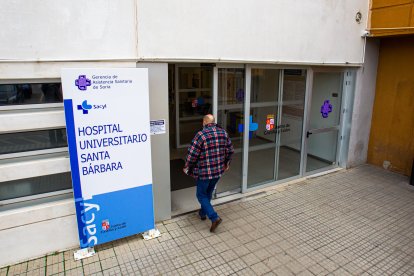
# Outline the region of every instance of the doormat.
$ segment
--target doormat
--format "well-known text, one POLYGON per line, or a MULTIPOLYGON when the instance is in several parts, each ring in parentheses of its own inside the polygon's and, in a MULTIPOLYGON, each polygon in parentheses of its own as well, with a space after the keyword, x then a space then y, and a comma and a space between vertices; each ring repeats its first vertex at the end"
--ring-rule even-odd
POLYGON ((195 179, 185 174, 184 174, 183 170, 182 170, 186 162, 182 159, 172 159, 174 160, 170 160, 170 175, 171 191, 174 191, 192 187, 196 186, 196 182, 195 179))

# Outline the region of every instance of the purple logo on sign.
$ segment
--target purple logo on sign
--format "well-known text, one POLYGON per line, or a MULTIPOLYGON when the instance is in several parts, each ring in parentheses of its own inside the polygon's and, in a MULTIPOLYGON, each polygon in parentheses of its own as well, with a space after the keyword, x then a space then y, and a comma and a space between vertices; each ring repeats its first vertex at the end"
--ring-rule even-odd
POLYGON ((75 84, 78 88, 80 90, 85 90, 88 88, 86 87, 91 85, 91 81, 87 78, 86 79, 86 75, 79 75, 78 79, 75 80, 75 84))
POLYGON ((332 105, 331 105, 329 100, 325 100, 323 105, 321 107, 321 111, 320 111, 322 115, 323 118, 328 118, 329 113, 332 112, 332 105))

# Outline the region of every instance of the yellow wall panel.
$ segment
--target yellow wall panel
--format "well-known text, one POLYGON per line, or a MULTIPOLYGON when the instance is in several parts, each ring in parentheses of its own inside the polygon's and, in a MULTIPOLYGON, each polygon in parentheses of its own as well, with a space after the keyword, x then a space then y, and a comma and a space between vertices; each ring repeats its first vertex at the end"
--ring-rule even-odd
POLYGON ((370 3, 372 4, 371 8, 373 9, 387 7, 399 5, 405 4, 409 4, 412 3, 412 0, 374 0, 370 3))
POLYGON ((411 5, 404 5, 402 6, 391 7, 389 8, 372 10, 371 15, 371 28, 375 29, 376 28, 387 28, 404 27, 408 27, 410 22, 411 5))
POLYGON ((389 36, 405 34, 414 34, 414 29, 410 29, 409 27, 414 27, 414 0, 372 0, 371 5, 369 27, 370 32, 372 36, 382 37, 389 36))
POLYGON ((413 4, 411 11, 411 18, 410 27, 414 27, 414 6, 413 4))
POLYGON ((377 165, 382 166, 385 161, 389 161, 391 170, 408 175, 411 173, 411 168, 414 156, 414 49, 414 37, 401 37, 399 38, 392 38, 382 39, 380 51, 376 88, 376 92, 368 153, 368 162, 377 165))

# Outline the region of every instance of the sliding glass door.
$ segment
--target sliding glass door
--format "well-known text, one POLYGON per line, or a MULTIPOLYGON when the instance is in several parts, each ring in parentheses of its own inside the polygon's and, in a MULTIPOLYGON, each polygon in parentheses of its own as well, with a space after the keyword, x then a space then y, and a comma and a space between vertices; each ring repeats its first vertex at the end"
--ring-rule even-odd
POLYGON ((272 182, 300 175, 301 161, 302 135, 306 86, 306 70, 297 69, 293 70, 287 70, 267 68, 251 68, 250 112, 249 125, 248 158, 247 189, 262 185, 269 182, 272 182))

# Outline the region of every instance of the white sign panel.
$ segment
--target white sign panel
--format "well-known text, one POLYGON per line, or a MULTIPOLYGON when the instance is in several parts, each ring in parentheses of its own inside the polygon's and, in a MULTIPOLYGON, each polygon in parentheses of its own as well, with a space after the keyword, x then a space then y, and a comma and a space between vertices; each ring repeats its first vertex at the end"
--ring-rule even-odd
POLYGON ((148 70, 135 68, 131 69, 73 69, 62 69, 62 81, 65 112, 73 185, 79 232, 80 243, 82 248, 88 247, 148 230, 154 227, 151 156, 149 114, 148 70))

